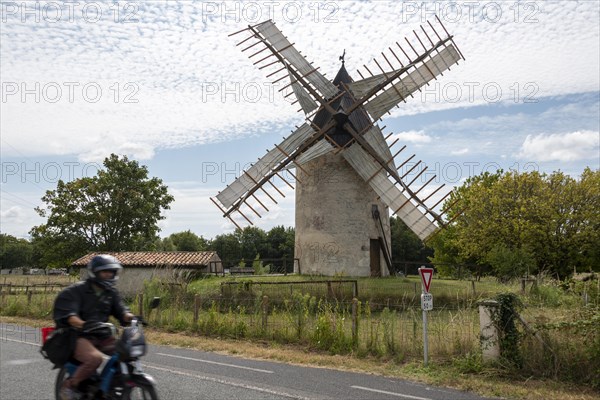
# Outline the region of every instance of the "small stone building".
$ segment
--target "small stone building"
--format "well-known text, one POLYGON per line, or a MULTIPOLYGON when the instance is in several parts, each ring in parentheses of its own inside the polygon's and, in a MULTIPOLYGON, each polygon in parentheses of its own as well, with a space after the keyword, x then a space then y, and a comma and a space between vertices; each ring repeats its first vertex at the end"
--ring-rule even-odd
POLYGON ((124 268, 120 274, 117 286, 120 292, 127 297, 142 292, 145 281, 156 277, 169 280, 184 279, 190 276, 196 276, 202 274, 223 274, 222 262, 215 251, 191 252, 148 252, 101 252, 90 253, 74 261, 71 267, 80 269, 80 278, 83 280, 87 278, 87 271, 86 266, 93 257, 100 254, 109 254, 115 257, 120 261, 124 268))

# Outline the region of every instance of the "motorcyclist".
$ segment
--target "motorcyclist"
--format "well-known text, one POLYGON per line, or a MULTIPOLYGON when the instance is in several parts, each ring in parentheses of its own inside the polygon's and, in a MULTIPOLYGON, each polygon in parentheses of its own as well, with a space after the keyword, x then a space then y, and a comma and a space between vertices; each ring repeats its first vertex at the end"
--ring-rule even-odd
POLYGON ((57 328, 73 327, 79 330, 73 358, 81 363, 74 374, 69 379, 65 380, 59 392, 61 399, 68 400, 76 398, 78 384, 90 377, 103 361, 103 354, 109 354, 114 351, 115 339, 110 330, 104 329, 102 323, 106 323, 111 315, 118 319, 122 324, 130 322, 134 316, 125 305, 115 286, 119 273, 123 268, 119 261, 114 257, 109 255, 95 255, 87 265, 88 279, 74 284, 65 289, 57 296, 54 306, 53 316, 57 328))

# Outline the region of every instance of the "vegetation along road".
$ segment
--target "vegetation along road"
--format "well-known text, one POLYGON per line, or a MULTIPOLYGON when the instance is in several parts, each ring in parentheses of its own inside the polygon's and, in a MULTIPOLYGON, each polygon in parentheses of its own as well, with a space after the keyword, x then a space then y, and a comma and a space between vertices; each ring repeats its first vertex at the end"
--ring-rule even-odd
MULTIPOLYGON (((143 360, 146 371, 157 379, 159 396, 162 400, 197 399, 400 399, 427 400, 449 400, 454 399, 475 400, 484 398, 469 393, 434 387, 402 380, 361 373, 346 372, 329 369, 295 366, 282 363, 252 360, 206 352, 162 346, 152 346, 148 354, 143 360)), ((39 353, 40 329, 8 324, 0 324, 0 375, 2 379, 0 399, 40 400, 52 398, 52 390, 56 373, 39 353)))

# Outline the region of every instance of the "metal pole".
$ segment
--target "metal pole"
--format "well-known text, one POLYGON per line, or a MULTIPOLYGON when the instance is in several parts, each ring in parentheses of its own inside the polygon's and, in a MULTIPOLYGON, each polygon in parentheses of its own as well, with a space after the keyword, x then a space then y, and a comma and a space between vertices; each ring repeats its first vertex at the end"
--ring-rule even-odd
POLYGON ((424 351, 424 366, 428 366, 428 342, 427 321, 427 311, 423 310, 423 331, 424 351))

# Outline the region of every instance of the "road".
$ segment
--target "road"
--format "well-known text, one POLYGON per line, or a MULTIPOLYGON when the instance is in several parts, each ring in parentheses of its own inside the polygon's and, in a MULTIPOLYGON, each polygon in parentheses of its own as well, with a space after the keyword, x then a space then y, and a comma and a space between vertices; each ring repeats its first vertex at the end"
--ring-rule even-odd
MULTIPOLYGON (((160 400, 211 399, 254 400, 323 399, 354 399, 469 400, 481 400, 485 398, 473 394, 390 378, 366 374, 340 371, 330 369, 298 366, 266 361, 260 361, 199 351, 161 346, 150 346, 149 353, 142 359, 145 370, 156 379, 160 400)), ((0 400, 39 400, 52 399, 52 391, 57 370, 52 370, 49 362, 43 359, 39 352, 40 334, 39 329, 0 323, 0 400)))

